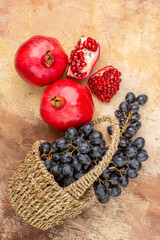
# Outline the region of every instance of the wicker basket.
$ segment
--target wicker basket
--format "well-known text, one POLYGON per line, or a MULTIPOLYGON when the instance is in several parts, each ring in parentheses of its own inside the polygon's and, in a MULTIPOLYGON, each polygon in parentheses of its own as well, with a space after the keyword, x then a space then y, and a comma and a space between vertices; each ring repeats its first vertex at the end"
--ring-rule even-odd
POLYGON ((54 225, 58 225, 62 223, 67 219, 71 218, 81 213, 86 208, 92 205, 96 200, 93 188, 93 184, 102 173, 107 166, 117 148, 119 140, 119 127, 113 118, 109 116, 103 116, 102 118, 98 118, 92 122, 94 125, 103 122, 108 122, 112 127, 112 131, 113 131, 109 148, 106 154, 96 167, 82 177, 67 187, 63 188, 59 186, 52 175, 48 172, 39 156, 39 145, 44 141, 38 141, 33 144, 32 149, 27 155, 24 161, 20 164, 18 169, 8 181, 8 193, 10 200, 12 206, 20 216, 30 224, 40 229, 45 230, 54 225))

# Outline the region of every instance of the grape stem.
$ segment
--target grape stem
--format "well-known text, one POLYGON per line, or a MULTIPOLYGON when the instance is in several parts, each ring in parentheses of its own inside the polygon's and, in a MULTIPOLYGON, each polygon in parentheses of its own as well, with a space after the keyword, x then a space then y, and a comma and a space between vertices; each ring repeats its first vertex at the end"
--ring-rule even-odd
POLYGON ((123 137, 123 134, 126 129, 127 125, 131 119, 133 119, 132 115, 133 113, 134 112, 129 112, 128 116, 126 116, 125 112, 124 115, 126 119, 126 121, 123 125, 122 129, 120 133, 120 137, 123 137))

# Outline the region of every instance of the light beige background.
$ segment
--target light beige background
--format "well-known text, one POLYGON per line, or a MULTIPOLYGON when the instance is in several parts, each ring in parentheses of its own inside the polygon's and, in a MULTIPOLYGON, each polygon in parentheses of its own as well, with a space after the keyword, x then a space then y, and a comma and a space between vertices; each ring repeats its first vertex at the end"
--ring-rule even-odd
MULTIPOLYGON (((160 114, 160 0, 91 0, 20 0, 0 0, 0 240, 47 240, 51 239, 64 240, 160 240, 160 234, 160 148, 160 130, 159 126, 160 114), (146 93, 149 97, 148 103, 141 108, 142 127, 138 134, 146 138, 146 148, 150 156, 149 161, 143 164, 143 169, 137 179, 130 182, 129 186, 118 199, 113 199, 106 205, 96 205, 85 211, 79 216, 58 227, 54 227, 45 232, 31 227, 20 219, 10 207, 6 193, 8 177, 12 175, 34 141, 41 139, 53 140, 61 135, 50 127, 43 123, 39 114, 40 99, 44 88, 35 88, 22 81, 15 71, 13 63, 16 50, 23 41, 35 34, 41 34, 56 37, 61 42, 68 55, 81 35, 91 36, 101 44, 101 56, 93 71, 94 73, 100 68, 110 64, 118 68, 122 73, 122 82, 119 91, 110 103, 103 103, 93 96, 95 107, 95 117, 105 114, 112 114, 128 91, 133 91, 137 94, 146 93)), ((85 79, 82 84, 88 84, 85 79)))

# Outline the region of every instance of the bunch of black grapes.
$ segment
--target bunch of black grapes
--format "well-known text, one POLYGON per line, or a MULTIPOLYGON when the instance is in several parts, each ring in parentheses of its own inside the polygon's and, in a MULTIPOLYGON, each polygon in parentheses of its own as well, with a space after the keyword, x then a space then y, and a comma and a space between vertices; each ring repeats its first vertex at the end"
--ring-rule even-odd
POLYGON ((88 123, 88 124, 81 126, 78 131, 72 127, 67 130, 65 134, 64 138, 58 138, 54 143, 44 142, 42 143, 39 148, 41 158, 44 162, 44 164, 48 171, 53 175, 55 179, 61 187, 65 187, 77 180, 85 174, 95 167, 106 153, 107 149, 105 140, 103 138, 103 134, 99 131, 95 130, 92 125, 93 124, 88 123))
MULTIPOLYGON (((108 202, 111 196, 116 197, 121 194, 121 190, 120 186, 123 187, 127 187, 129 180, 137 177, 139 172, 142 167, 142 162, 148 160, 148 155, 145 149, 144 150, 145 141, 143 137, 139 137, 132 141, 132 139, 140 128, 141 126, 139 110, 140 106, 145 104, 149 98, 146 95, 142 94, 136 98, 135 94, 131 92, 128 92, 125 98, 125 101, 121 102, 119 106, 119 109, 115 111, 115 116, 119 119, 120 135, 120 139, 119 143, 118 148, 113 157, 107 168, 104 170, 102 174, 94 184, 95 193, 98 198, 99 202, 104 204, 108 202)), ((112 128, 108 126, 107 130, 110 136, 112 134, 112 128)))

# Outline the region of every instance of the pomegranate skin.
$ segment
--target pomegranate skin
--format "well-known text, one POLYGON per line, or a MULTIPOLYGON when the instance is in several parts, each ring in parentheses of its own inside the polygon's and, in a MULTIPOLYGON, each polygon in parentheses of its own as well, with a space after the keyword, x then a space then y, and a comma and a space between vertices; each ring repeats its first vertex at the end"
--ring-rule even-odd
POLYGON ((57 39, 49 37, 37 35, 29 39, 20 46, 17 51, 15 57, 15 67, 17 71, 21 78, 30 84, 36 86, 44 86, 54 82, 55 81, 60 78, 67 66, 68 62, 68 57, 57 39))
POLYGON ((80 83, 73 80, 67 79, 60 79, 46 88, 43 93, 41 100, 40 113, 42 118, 45 122, 53 127, 58 131, 63 132, 67 130, 68 128, 73 127, 77 128, 84 124, 88 123, 92 120, 94 109, 94 105, 91 94, 88 88, 80 83), (61 107, 56 108, 51 105, 51 99, 56 96, 63 99, 61 107))

